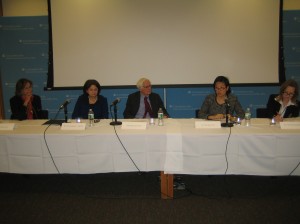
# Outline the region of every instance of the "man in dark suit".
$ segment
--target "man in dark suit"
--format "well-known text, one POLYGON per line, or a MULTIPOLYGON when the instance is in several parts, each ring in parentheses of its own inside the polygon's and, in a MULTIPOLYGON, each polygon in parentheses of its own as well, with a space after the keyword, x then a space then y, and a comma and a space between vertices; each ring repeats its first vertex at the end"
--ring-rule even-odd
POLYGON ((126 118, 157 118, 159 108, 162 108, 165 117, 169 117, 169 115, 163 104, 163 102, 158 94, 152 92, 151 81, 146 78, 142 78, 137 82, 136 86, 140 90, 129 95, 126 103, 126 107, 123 113, 125 119, 126 118))

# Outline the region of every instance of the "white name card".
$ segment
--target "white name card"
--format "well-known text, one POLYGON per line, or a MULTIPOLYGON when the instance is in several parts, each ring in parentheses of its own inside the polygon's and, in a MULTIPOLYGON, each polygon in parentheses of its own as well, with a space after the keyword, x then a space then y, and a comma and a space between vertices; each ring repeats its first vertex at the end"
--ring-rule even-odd
POLYGON ((15 126, 15 124, 13 123, 1 123, 0 126, 0 130, 13 130, 15 126))
POLYGON ((280 125, 281 129, 300 129, 300 122, 280 122, 280 125))
POLYGON ((121 128, 124 129, 146 129, 147 125, 147 122, 124 122, 123 120, 121 128))
POLYGON ((87 123, 62 123, 61 128, 61 130, 85 130, 86 124, 87 123))
POLYGON ((220 128, 221 128, 221 122, 219 121, 208 121, 202 120, 204 121, 195 121, 195 128, 207 129, 220 128))

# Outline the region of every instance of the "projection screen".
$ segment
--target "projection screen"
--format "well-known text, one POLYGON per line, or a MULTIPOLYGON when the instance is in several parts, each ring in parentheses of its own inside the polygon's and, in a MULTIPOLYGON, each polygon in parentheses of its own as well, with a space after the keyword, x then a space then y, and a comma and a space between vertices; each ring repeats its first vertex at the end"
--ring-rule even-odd
POLYGON ((231 82, 239 84, 256 83, 279 83, 279 40, 280 0, 62 0, 50 0, 51 10, 52 41, 53 51, 53 87, 79 87, 88 79, 97 79, 103 86, 118 87, 134 85, 139 78, 145 76, 151 79, 153 85, 182 85, 211 84, 217 75, 225 75, 229 77, 231 82))

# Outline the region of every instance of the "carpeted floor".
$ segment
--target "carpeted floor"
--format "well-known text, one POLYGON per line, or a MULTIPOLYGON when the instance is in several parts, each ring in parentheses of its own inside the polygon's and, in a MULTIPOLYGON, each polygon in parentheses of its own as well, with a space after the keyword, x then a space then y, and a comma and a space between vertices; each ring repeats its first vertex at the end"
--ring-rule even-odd
POLYGON ((171 200, 160 200, 160 193, 159 172, 152 172, 148 173, 118 173, 83 175, 30 175, 0 174, 0 224, 13 223, 40 223, 62 223, 66 224, 101 223, 210 223, 282 223, 286 224, 295 223, 300 223, 300 177, 270 177, 248 176, 203 176, 183 175, 182 178, 186 186, 186 190, 175 190, 175 198, 171 200))

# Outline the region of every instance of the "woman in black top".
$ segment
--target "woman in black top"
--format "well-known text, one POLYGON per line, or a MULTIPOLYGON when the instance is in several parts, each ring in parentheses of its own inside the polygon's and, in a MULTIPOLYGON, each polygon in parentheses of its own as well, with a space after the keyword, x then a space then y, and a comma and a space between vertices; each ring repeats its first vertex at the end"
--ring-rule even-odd
POLYGON ((96 80, 92 79, 88 79, 85 83, 83 87, 83 94, 79 96, 76 103, 73 111, 72 116, 73 119, 80 118, 87 119, 89 110, 92 109, 94 113, 94 117, 97 119, 107 119, 108 117, 108 105, 107 98, 101 95, 100 96, 101 88, 100 83, 96 80))
POLYGON ((34 95, 32 92, 32 81, 24 78, 21 79, 16 82, 15 97, 14 95, 10 100, 10 105, 12 114, 11 115, 11 119, 25 120, 26 119, 42 119, 42 110, 41 99, 38 95, 34 95))

